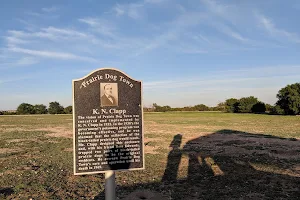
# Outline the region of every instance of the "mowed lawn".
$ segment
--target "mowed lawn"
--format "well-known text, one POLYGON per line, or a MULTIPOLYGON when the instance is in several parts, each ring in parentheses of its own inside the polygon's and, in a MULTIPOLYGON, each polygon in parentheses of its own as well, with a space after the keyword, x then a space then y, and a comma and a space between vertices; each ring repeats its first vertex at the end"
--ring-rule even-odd
MULTIPOLYGON (((117 199, 122 199, 132 192, 140 190, 146 190, 160 193, 168 199, 300 199, 300 116, 279 116, 248 114, 233 114, 213 112, 169 112, 165 113, 144 113, 145 156, 146 170, 116 173, 117 191, 117 199)), ((0 199, 104 199, 104 174, 73 176, 72 115, 33 115, 31 116, 0 116, 0 199)))

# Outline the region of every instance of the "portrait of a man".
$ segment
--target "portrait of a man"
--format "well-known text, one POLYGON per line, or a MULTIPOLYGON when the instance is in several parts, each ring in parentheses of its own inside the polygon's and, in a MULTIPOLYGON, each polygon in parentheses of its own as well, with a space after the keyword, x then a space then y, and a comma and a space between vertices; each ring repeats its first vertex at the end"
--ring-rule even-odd
POLYGON ((101 106, 118 106, 118 88, 117 83, 100 83, 100 88, 101 102, 101 106))

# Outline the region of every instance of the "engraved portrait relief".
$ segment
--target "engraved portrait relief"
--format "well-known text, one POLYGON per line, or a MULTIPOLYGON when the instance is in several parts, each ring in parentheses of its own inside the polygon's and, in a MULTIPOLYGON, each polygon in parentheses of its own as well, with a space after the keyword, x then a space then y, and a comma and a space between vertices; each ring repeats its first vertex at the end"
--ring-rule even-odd
POLYGON ((103 106, 118 106, 118 83, 100 83, 100 105, 103 106))

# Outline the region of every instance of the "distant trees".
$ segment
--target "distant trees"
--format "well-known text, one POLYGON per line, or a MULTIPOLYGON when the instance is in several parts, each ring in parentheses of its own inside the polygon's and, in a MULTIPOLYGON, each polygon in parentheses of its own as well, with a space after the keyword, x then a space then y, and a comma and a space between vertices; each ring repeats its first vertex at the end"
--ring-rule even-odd
POLYGON ((239 103, 238 99, 232 98, 228 99, 225 101, 225 111, 230 113, 234 113, 238 112, 238 109, 239 103))
POLYGON ((269 104, 265 104, 266 110, 267 112, 271 112, 271 110, 275 107, 269 104))
POLYGON ((266 105, 262 102, 258 102, 252 106, 251 111, 254 113, 265 113, 266 111, 266 105))
POLYGON ((33 105, 27 103, 23 103, 19 105, 17 109, 17 114, 35 114, 35 110, 33 105))
POLYGON ((149 108, 145 107, 142 109, 146 112, 159 112, 176 111, 224 111, 225 105, 224 103, 219 103, 218 106, 214 107, 210 107, 203 104, 198 104, 194 106, 177 107, 173 108, 167 105, 163 106, 157 105, 159 104, 154 103, 152 107, 153 108, 149 108))
POLYGON ((155 112, 164 112, 171 111, 171 107, 169 106, 159 106, 158 104, 154 103, 153 106, 155 112))
POLYGON ((64 107, 59 104, 59 102, 55 102, 57 101, 53 102, 50 102, 49 104, 48 113, 51 114, 63 114, 64 112, 64 107))
POLYGON ((273 107, 272 107, 270 111, 270 114, 277 115, 284 115, 285 113, 283 109, 278 105, 277 105, 273 107))
POLYGON ((285 87, 279 90, 279 91, 277 95, 278 101, 276 102, 276 106, 278 106, 283 110, 284 114, 289 115, 296 115, 300 114, 300 83, 296 83, 294 84, 288 85, 285 87))
POLYGON ((260 101, 255 97, 254 96, 250 96, 248 97, 244 97, 239 99, 231 98, 226 100, 225 103, 225 108, 226 112, 235 113, 262 113, 266 112, 266 104, 260 101))
POLYGON ((27 103, 22 103, 18 106, 16 111, 0 111, 0 115, 10 115, 21 114, 25 115, 32 114, 48 114, 46 113, 53 114, 72 114, 72 106, 68 106, 65 108, 57 102, 56 101, 54 102, 50 102, 49 105, 49 110, 45 105, 41 104, 38 104, 34 105, 27 103))
POLYGON ((209 107, 203 104, 198 104, 200 105, 195 105, 194 108, 195 110, 200 111, 209 111, 209 107))
MULTIPOLYGON (((161 106, 155 103, 148 108, 144 106, 143 110, 147 112, 156 112, 179 111, 223 111, 231 113, 263 113, 267 112, 271 114, 288 115, 300 115, 300 83, 295 83, 287 86, 279 90, 277 96, 278 100, 275 105, 266 104, 260 101, 256 97, 252 96, 247 97, 243 97, 239 99, 233 98, 226 99, 225 102, 220 103, 214 107, 210 107, 203 104, 198 104, 194 106, 190 106, 180 107, 173 108, 167 105, 161 106)), ((0 115, 25 114, 47 114, 45 113, 54 114, 72 114, 73 110, 72 106, 68 106, 64 108, 60 103, 55 101, 49 103, 49 108, 42 104, 32 105, 28 103, 23 103, 19 105, 16 111, 0 111, 0 115)))
POLYGON ((17 109, 17 114, 46 114, 47 112, 46 106, 42 104, 30 105, 32 104, 27 103, 23 103, 19 105, 17 109))
POLYGON ((45 105, 41 104, 37 104, 33 106, 35 107, 34 108, 35 114, 46 114, 47 113, 47 109, 45 105))
POLYGON ((225 111, 226 110, 226 106, 225 102, 219 102, 221 103, 217 103, 219 104, 215 107, 214 108, 215 111, 225 111))
POLYGON ((253 106, 259 102, 258 99, 253 96, 248 96, 250 97, 244 97, 240 99, 239 98, 238 105, 239 103, 238 108, 238 112, 243 113, 251 113, 252 111, 253 106))
POLYGON ((64 113, 67 114, 72 114, 72 106, 68 106, 64 108, 64 113))

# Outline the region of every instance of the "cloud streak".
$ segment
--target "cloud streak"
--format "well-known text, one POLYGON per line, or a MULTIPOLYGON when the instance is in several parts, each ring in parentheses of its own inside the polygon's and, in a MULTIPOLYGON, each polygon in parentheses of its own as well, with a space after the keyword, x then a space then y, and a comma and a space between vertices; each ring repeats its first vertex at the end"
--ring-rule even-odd
POLYGON ((261 14, 256 13, 256 15, 258 19, 259 24, 263 26, 263 27, 271 36, 276 37, 284 38, 288 40, 296 43, 300 43, 300 39, 298 35, 294 33, 289 32, 283 29, 277 28, 276 26, 271 19, 261 14))
POLYGON ((143 1, 139 1, 135 3, 116 4, 112 9, 112 10, 115 14, 117 17, 125 15, 126 16, 135 20, 139 20, 142 18, 144 13, 143 9, 148 5, 156 5, 170 1, 168 0, 145 0, 143 1))
POLYGON ((48 7, 42 8, 42 11, 49 13, 55 12, 59 10, 59 7, 53 6, 52 7, 48 7))
POLYGON ((138 3, 120 4, 116 4, 112 9, 116 16, 118 17, 122 16, 126 16, 132 19, 137 20, 141 19, 143 14, 142 8, 143 9, 145 5, 145 2, 140 2, 142 3, 138 3))
POLYGON ((27 66, 36 64, 40 61, 38 59, 31 57, 23 57, 13 62, 3 63, 0 64, 0 69, 11 69, 12 67, 27 66), (5 67, 2 67, 3 66, 5 67))
POLYGON ((274 66, 270 67, 248 68, 240 69, 236 70, 216 71, 205 76, 205 78, 197 78, 191 77, 183 79, 171 80, 166 80, 147 82, 143 83, 146 90, 159 89, 172 89, 193 87, 204 88, 208 87, 209 88, 213 85, 224 87, 229 85, 233 85, 238 89, 242 84, 258 85, 265 85, 262 83, 272 83, 271 85, 275 84, 280 79, 299 79, 300 75, 296 75, 300 73, 300 66, 274 66), (256 74, 259 70, 260 74, 256 74))
POLYGON ((66 60, 75 60, 91 62, 99 62, 95 59, 90 57, 79 56, 74 54, 62 52, 55 52, 51 51, 35 50, 22 48, 16 47, 9 47, 8 50, 13 52, 27 54, 29 55, 43 57, 48 58, 52 58, 66 60))
POLYGON ((16 77, 12 77, 5 79, 0 79, 0 85, 7 83, 16 82, 17 82, 30 79, 33 77, 31 76, 22 76, 15 78, 16 77))

